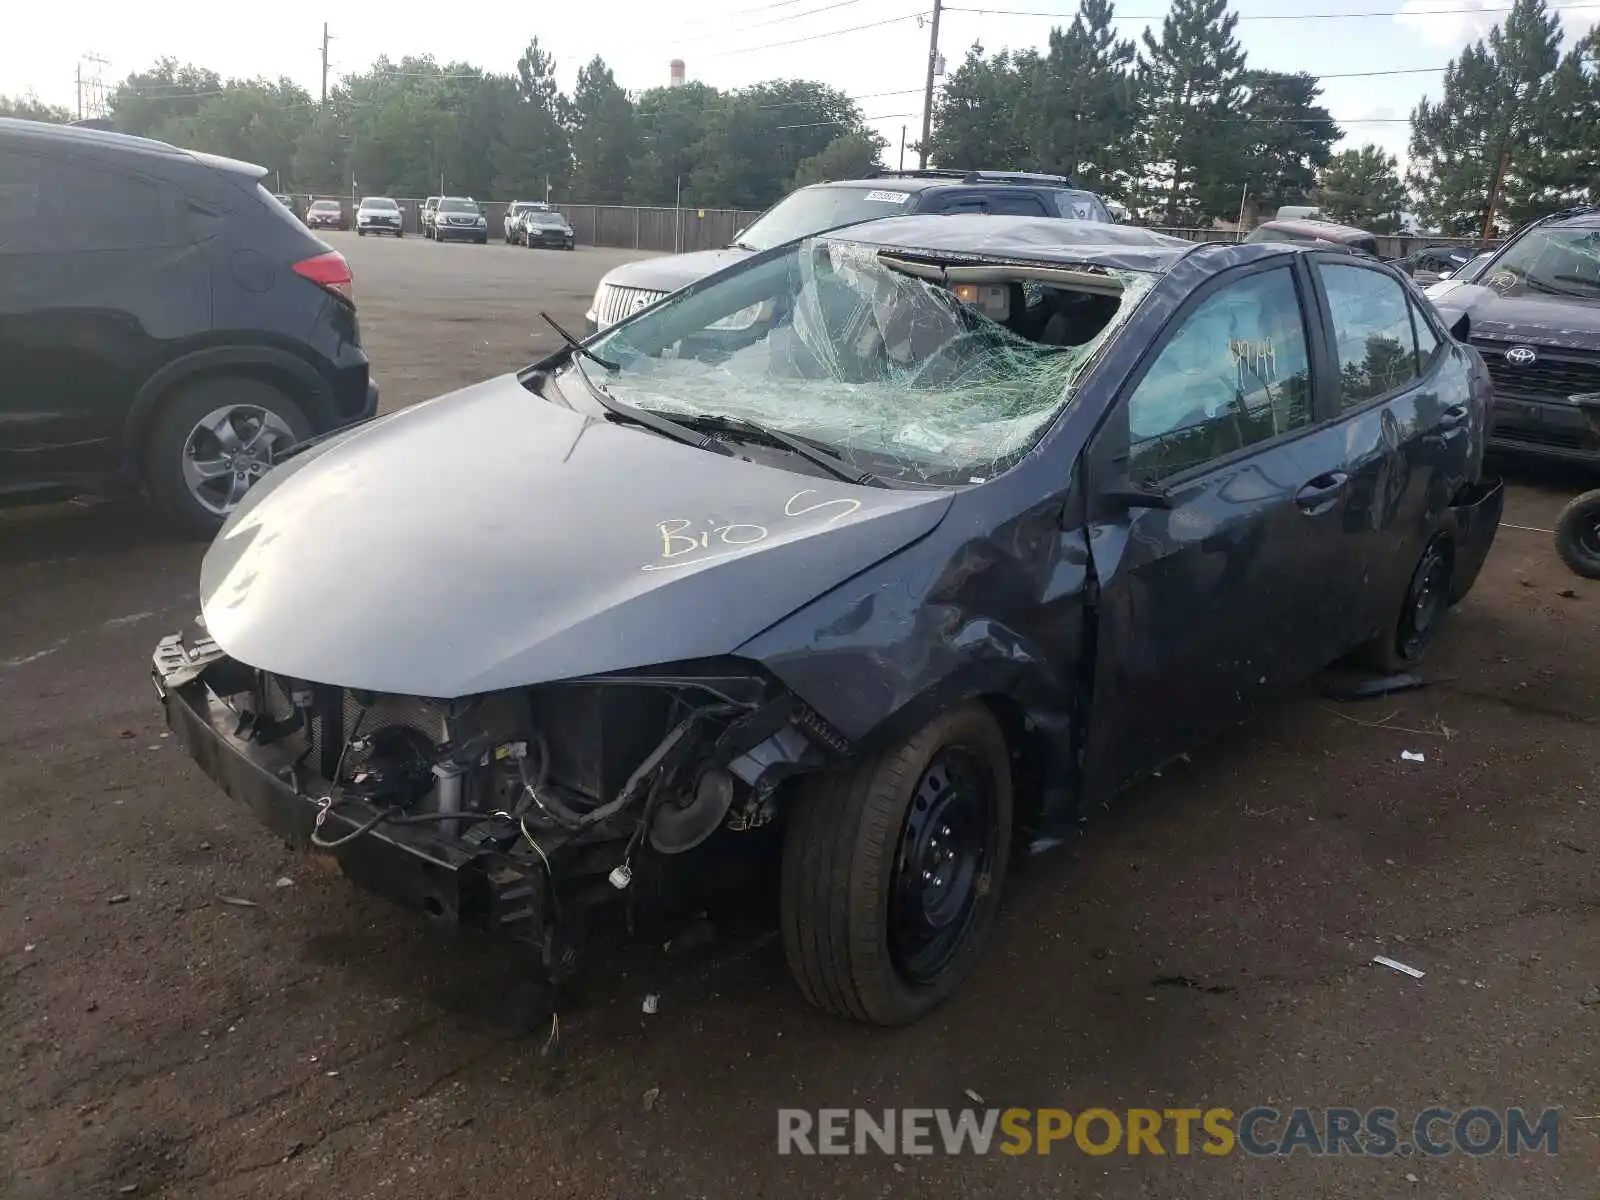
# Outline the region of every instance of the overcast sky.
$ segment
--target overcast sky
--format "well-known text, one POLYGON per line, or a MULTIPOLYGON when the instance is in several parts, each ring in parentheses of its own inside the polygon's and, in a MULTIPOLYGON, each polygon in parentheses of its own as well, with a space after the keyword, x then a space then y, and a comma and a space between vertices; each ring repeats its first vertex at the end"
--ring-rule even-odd
MULTIPOLYGON (((653 0, 598 0, 540 5, 536 22, 520 19, 519 6, 460 6, 415 0, 390 0, 382 5, 329 8, 333 73, 361 70, 377 56, 431 53, 438 61, 465 60, 493 71, 508 71, 532 34, 556 54, 563 86, 569 89, 580 65, 599 53, 625 88, 640 89, 667 83, 670 58, 685 59, 689 78, 727 89, 774 77, 813 77, 849 92, 892 145, 887 158, 894 165, 903 124, 914 142, 920 130, 921 94, 929 33, 917 18, 919 0, 707 0, 694 4, 653 0)), ((1438 94, 1439 68, 1501 18, 1509 0, 1237 0, 1240 39, 1253 67, 1317 73, 1325 78, 1324 104, 1346 124, 1345 146, 1373 140, 1403 157, 1409 132, 1403 119, 1420 96, 1438 94), (1384 70, 1415 73, 1340 79, 1331 75, 1384 70)), ((317 95, 322 25, 317 7, 218 6, 208 21, 186 8, 180 19, 124 0, 78 0, 67 21, 52 4, 11 5, 0 42, 0 93, 30 95, 73 108, 80 55, 96 54, 109 65, 83 64, 110 82, 167 54, 236 77, 288 75, 317 95)), ((955 0, 942 19, 941 47, 952 70, 975 40, 989 49, 1041 46, 1052 18, 965 11, 961 7, 1056 13, 1064 25, 1076 8, 1075 0, 955 0)), ((1130 38, 1165 11, 1164 0, 1119 0, 1119 29, 1130 38)), ((1600 21, 1600 1, 1554 0, 1570 38, 1600 21)))

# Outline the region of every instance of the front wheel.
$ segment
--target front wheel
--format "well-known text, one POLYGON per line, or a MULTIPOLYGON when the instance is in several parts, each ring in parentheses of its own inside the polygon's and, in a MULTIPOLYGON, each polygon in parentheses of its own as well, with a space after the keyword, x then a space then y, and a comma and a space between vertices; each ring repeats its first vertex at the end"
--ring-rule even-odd
POLYGON ((193 535, 209 537, 216 532, 254 484, 269 470, 278 456, 314 432, 299 406, 279 389, 255 379, 217 375, 197 381, 162 401, 146 437, 142 462, 144 480, 153 499, 171 521, 193 535))
POLYGON ((781 881, 781 927, 788 966, 807 999, 822 1009, 859 1020, 892 1026, 916 1020, 949 996, 975 966, 995 921, 1010 850, 1013 804, 1009 753, 1003 732, 987 710, 977 703, 947 713, 906 740, 848 768, 809 778, 795 797, 785 836, 781 881))
POLYGON ((1600 488, 1581 494, 1568 503, 1556 521, 1555 540, 1558 553, 1564 563, 1575 573, 1588 579, 1600 579, 1600 488))

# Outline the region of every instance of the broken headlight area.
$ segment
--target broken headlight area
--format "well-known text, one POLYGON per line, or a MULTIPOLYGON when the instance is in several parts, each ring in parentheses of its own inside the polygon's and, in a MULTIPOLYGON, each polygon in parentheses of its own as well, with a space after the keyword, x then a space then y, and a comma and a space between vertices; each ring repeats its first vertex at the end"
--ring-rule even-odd
POLYGON ((180 636, 162 641, 152 671, 172 725, 199 765, 281 835, 328 850, 357 883, 441 920, 496 931, 545 947, 548 960, 578 932, 569 921, 603 898, 634 894, 634 871, 685 855, 722 833, 729 838, 770 823, 778 814, 776 791, 791 776, 825 767, 851 749, 845 739, 793 695, 747 662, 698 663, 553 683, 454 700, 396 697, 285 677, 235 662, 207 639, 188 647, 180 636))

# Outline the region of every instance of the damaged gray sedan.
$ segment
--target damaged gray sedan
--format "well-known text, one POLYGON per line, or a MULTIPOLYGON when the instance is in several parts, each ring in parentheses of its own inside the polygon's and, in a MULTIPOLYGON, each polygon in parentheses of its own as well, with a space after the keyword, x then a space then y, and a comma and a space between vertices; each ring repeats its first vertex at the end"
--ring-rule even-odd
POLYGON ((778 872, 783 946, 801 990, 818 1007, 873 1023, 909 1022, 950 994, 983 951, 1015 848, 1064 830, 1108 797, 1355 651, 1388 668, 1420 659, 1447 611, 1472 585, 1496 531, 1503 495, 1481 472, 1490 388, 1483 364, 1387 266, 1285 245, 1193 245, 1135 229, 1070 221, 953 216, 895 218, 781 246, 749 259, 523 371, 408 409, 303 449, 252 489, 204 559, 202 635, 164 639, 154 669, 168 721, 201 768, 280 836, 326 848, 354 881, 440 922, 487 929, 528 947, 545 979, 564 979, 600 906, 644 909, 717 886, 709 863, 741 859, 778 872))

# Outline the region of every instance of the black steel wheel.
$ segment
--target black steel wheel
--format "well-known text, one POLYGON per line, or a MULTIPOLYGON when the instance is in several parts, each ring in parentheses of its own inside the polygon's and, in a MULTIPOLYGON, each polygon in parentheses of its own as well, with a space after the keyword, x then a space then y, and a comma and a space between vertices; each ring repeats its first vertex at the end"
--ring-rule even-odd
POLYGON ((974 967, 993 927, 1009 855, 1013 807, 1009 752, 1003 732, 987 709, 976 702, 945 714, 906 740, 842 770, 805 779, 788 814, 781 885, 781 923, 788 966, 809 1002, 826 1010, 863 1021, 891 1025, 914 1021, 949 996, 974 967))
POLYGON ((1393 623, 1387 631, 1361 650, 1357 656, 1368 666, 1383 672, 1398 672, 1418 664, 1424 657, 1449 609, 1454 560, 1453 545, 1445 535, 1437 534, 1430 540, 1413 572, 1393 623))
POLYGON ((1557 551, 1563 562, 1578 575, 1591 579, 1600 579, 1600 488, 1578 495, 1565 506, 1557 520, 1555 536, 1557 551))
POLYGON ((888 935, 890 955, 897 972, 914 984, 934 982, 954 957, 983 895, 987 892, 997 836, 992 779, 969 751, 953 747, 940 751, 924 771, 904 818, 893 868, 888 935))

